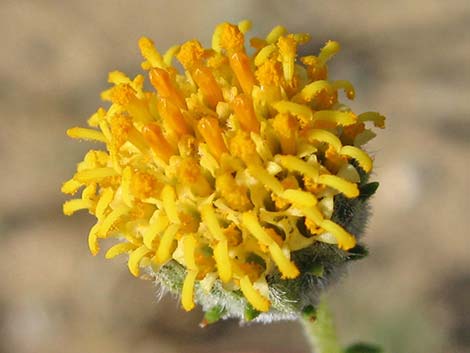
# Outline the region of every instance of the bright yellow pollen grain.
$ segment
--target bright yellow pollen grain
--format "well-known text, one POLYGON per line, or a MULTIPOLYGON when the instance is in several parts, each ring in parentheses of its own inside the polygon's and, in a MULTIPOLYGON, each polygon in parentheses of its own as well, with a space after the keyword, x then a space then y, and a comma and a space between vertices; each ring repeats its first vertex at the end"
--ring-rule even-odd
POLYGON ((243 293, 247 303, 258 311, 267 312, 272 307, 266 289, 274 270, 279 272, 286 281, 302 275, 296 261, 296 251, 326 240, 346 252, 355 246, 357 238, 331 219, 335 196, 340 194, 353 199, 359 197, 360 171, 371 173, 373 159, 359 146, 375 135, 370 128, 384 128, 384 117, 376 112, 353 113, 340 99, 355 99, 355 89, 347 80, 329 81, 327 64, 340 48, 338 42, 328 41, 318 53, 297 58, 299 47, 311 40, 308 34, 292 34, 279 25, 263 38, 252 38, 249 42, 256 50, 250 55, 245 49, 245 37, 252 24, 247 20, 237 24, 224 23, 217 26, 212 37, 212 48, 206 48, 196 39, 169 48, 162 57, 150 39, 142 37, 138 44, 144 60, 142 64, 151 85, 145 85, 143 74, 132 79, 118 71, 111 72, 108 78, 113 87, 102 93, 102 98, 111 104, 107 109, 101 108, 88 119, 89 128, 73 127, 66 132, 70 137, 104 143, 107 151, 90 150, 78 165, 75 175, 62 185, 62 193, 78 195, 64 203, 63 211, 66 216, 85 209, 98 219, 87 236, 90 252, 96 256, 103 241, 119 239, 106 253, 106 259, 127 254, 129 272, 139 277, 142 269, 151 270, 177 261, 186 270, 180 294, 184 310, 192 310, 199 301, 201 282, 223 281, 223 288, 243 293), (284 231, 281 236, 272 222, 274 211, 284 231), (309 240, 292 246, 290 239, 300 234, 309 240), (185 69, 180 71, 174 65, 174 56, 185 69), (253 254, 261 257, 265 264, 253 262, 253 254))
POLYGON ((200 63, 203 58, 204 54, 204 49, 200 43, 196 40, 192 40, 185 43, 181 46, 179 52, 176 57, 187 70, 189 70, 200 63))

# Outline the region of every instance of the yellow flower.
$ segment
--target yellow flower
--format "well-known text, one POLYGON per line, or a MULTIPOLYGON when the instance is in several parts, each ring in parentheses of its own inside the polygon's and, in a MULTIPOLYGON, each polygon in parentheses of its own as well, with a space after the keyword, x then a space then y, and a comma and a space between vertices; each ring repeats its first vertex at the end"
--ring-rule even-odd
POLYGON ((184 279, 180 287, 183 307, 189 311, 195 306, 195 289, 211 292, 216 282, 227 292, 240 293, 253 308, 263 313, 271 308, 270 287, 272 276, 277 273, 285 282, 299 277, 304 267, 294 260, 293 253, 321 242, 333 243, 339 250, 346 251, 356 246, 356 237, 332 219, 338 194, 353 200, 360 195, 361 175, 367 175, 372 169, 372 159, 360 146, 374 135, 367 126, 370 121, 382 129, 385 120, 380 114, 372 112, 356 114, 339 101, 338 90, 344 90, 347 98, 354 99, 354 87, 348 81, 330 81, 327 77, 327 63, 339 49, 339 43, 328 41, 317 56, 298 57, 298 47, 310 40, 307 34, 290 34, 279 25, 265 38, 252 38, 253 51, 245 48, 245 33, 250 26, 246 20, 237 25, 223 23, 215 29, 211 48, 206 49, 195 39, 171 48, 162 56, 149 38, 141 38, 138 45, 145 60, 142 65, 154 90, 144 90, 144 75, 131 79, 119 71, 110 72, 109 81, 114 86, 101 94, 111 105, 107 110, 100 108, 88 121, 89 128, 75 127, 66 131, 70 137, 105 143, 106 151, 90 150, 78 165, 76 174, 62 186, 63 193, 74 194, 82 189, 80 196, 65 202, 63 209, 66 216, 85 208, 98 219, 89 234, 90 252, 96 256, 101 239, 115 238, 118 242, 106 252, 106 259, 129 253, 128 268, 137 277, 143 267, 156 274, 169 263, 176 263, 184 269, 184 279), (186 70, 179 73, 174 64, 176 59, 186 70))

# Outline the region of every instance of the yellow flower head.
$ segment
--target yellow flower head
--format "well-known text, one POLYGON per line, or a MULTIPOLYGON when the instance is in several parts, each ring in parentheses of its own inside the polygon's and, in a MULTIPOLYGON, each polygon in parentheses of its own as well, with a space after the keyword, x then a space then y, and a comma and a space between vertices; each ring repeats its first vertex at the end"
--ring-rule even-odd
POLYGON ((384 128, 384 117, 374 112, 356 114, 339 101, 341 90, 349 100, 354 98, 354 88, 349 81, 328 81, 327 63, 339 49, 339 43, 328 41, 317 56, 298 57, 297 49, 311 38, 305 34, 290 34, 279 25, 264 38, 252 38, 252 49, 245 48, 245 33, 250 26, 248 20, 236 25, 224 23, 216 27, 212 40, 212 48, 205 48, 196 40, 172 47, 162 56, 149 38, 141 38, 138 45, 144 58, 143 67, 153 89, 144 90, 144 75, 131 79, 119 71, 110 72, 109 81, 114 86, 101 94, 102 98, 111 103, 107 110, 100 108, 88 121, 89 128, 74 127, 66 131, 70 137, 105 143, 106 150, 90 150, 78 165, 76 174, 62 186, 63 193, 74 194, 81 190, 80 196, 64 203, 64 213, 68 215, 85 208, 98 219, 89 234, 89 246, 93 255, 98 254, 101 240, 113 238, 117 243, 106 251, 106 259, 128 253, 128 268, 133 275, 139 276, 143 267, 169 290, 181 294, 183 309, 191 310, 197 301, 209 313, 219 312, 221 316, 253 317, 253 313, 278 313, 289 316, 315 302, 308 284, 316 278, 318 283, 333 273, 335 266, 344 263, 353 253, 365 221, 367 192, 371 186, 365 182, 372 169, 372 158, 360 147, 374 136, 368 125, 384 128), (185 70, 180 73, 174 65, 176 59, 185 70))

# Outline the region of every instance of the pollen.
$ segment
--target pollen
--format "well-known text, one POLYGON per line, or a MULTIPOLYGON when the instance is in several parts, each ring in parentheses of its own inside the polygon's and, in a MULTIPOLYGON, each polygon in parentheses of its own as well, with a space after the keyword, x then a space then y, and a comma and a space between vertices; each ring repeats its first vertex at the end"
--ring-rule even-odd
POLYGON ((101 94, 110 107, 98 109, 88 120, 88 127, 73 127, 66 131, 71 138, 103 144, 103 150, 91 149, 77 166, 75 174, 62 185, 62 192, 74 196, 63 204, 63 213, 69 216, 84 209, 97 218, 87 237, 90 251, 95 256, 106 243, 106 258, 126 256, 129 272, 138 278, 143 273, 155 275, 173 265, 182 269, 179 283, 171 288, 180 295, 183 309, 190 311, 200 302, 205 292, 226 291, 241 304, 263 313, 271 310, 276 301, 271 282, 276 276, 287 282, 302 278, 304 268, 296 254, 307 247, 327 243, 345 254, 357 244, 356 235, 335 221, 334 207, 337 197, 360 202, 360 189, 373 167, 373 159, 361 146, 375 135, 373 128, 384 128, 384 117, 376 112, 354 112, 342 101, 356 98, 354 86, 347 80, 331 81, 328 77, 328 62, 338 53, 340 46, 336 41, 328 41, 318 53, 299 57, 300 48, 311 39, 305 33, 289 33, 285 27, 278 26, 261 38, 252 38, 249 42, 255 51, 247 51, 245 45, 251 22, 243 21, 238 24, 222 23, 214 31, 211 48, 205 48, 197 39, 173 46, 161 55, 152 41, 144 36, 138 42, 146 74, 130 78, 118 70, 109 74, 110 87, 101 94))

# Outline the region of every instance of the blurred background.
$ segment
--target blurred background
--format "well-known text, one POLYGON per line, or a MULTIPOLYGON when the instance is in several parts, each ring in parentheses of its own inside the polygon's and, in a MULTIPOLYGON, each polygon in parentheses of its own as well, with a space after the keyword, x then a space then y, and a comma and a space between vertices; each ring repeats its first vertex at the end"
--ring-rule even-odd
POLYGON ((470 162, 470 4, 469 0, 323 1, 182 1, 152 0, 116 1, 0 0, 1 53, 0 58, 0 189, 0 353, 111 352, 162 353, 305 353, 309 351, 299 325, 294 322, 240 327, 237 322, 226 321, 204 329, 198 328, 201 312, 184 313, 174 299, 167 296, 159 303, 152 282, 136 280, 127 271, 124 258, 106 262, 102 256, 92 257, 87 250, 87 234, 94 218, 84 213, 70 218, 62 216, 61 205, 65 198, 59 191, 62 182, 70 177, 90 144, 67 139, 65 129, 82 124, 100 106, 99 93, 107 87, 107 73, 115 68, 134 76, 141 68, 137 40, 142 34, 153 38, 159 50, 196 37, 209 44, 213 28, 221 21, 254 20, 253 34, 265 36, 274 25, 283 24, 292 32, 311 32, 313 40, 303 51, 315 54, 328 38, 340 41, 342 50, 331 63, 331 77, 353 81, 358 95, 352 105, 356 112, 375 110, 387 116, 387 127, 368 147, 376 158, 375 177, 382 185, 373 201, 373 214, 366 239, 372 255, 351 267, 349 275, 328 294, 344 344, 362 339, 383 345, 388 353, 470 353, 470 318, 468 311, 470 294, 469 217, 468 209, 470 162))

